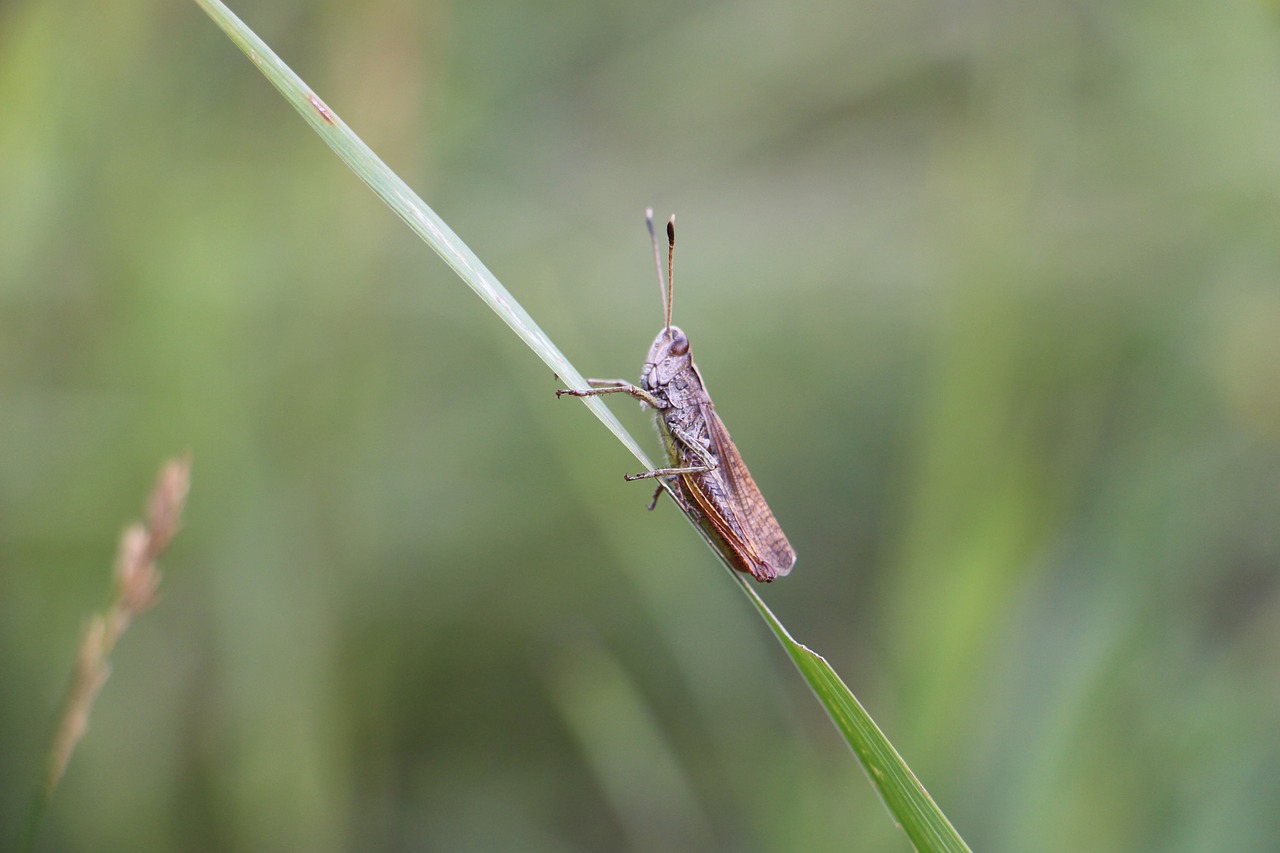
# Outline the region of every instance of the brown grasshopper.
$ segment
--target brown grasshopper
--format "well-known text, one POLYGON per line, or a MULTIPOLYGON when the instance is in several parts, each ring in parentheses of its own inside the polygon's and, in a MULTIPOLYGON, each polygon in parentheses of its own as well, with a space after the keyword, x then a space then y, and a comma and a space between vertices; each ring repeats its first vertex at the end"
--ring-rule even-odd
MULTIPOLYGON (((557 390, 556 394, 583 397, 623 392, 641 401, 642 405, 653 409, 670 467, 624 476, 627 481, 658 478, 667 484, 680 507, 705 531, 734 568, 766 583, 789 573, 797 556, 755 483, 713 405, 699 371, 693 361, 687 336, 671 322, 673 296, 674 216, 667 222, 668 253, 667 278, 663 279, 660 248, 649 209, 647 217, 663 299, 665 324, 651 346, 643 367, 639 387, 623 380, 588 379, 591 390, 557 390)), ((660 485, 649 508, 653 509, 664 489, 660 485)))

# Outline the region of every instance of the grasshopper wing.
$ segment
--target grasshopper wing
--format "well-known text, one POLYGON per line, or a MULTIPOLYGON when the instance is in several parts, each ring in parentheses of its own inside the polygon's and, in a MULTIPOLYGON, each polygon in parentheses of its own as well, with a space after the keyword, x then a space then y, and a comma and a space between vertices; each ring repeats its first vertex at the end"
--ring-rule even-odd
POLYGON ((707 426, 711 452, 719 463, 717 469, 701 476, 716 483, 704 482, 710 489, 693 489, 695 499, 701 509, 714 519, 713 523, 733 550, 741 557, 757 580, 766 581, 788 574, 797 559, 794 551, 733 443, 726 428, 708 402, 702 406, 702 413, 707 426), (709 500, 708 492, 722 492, 722 500, 709 500))

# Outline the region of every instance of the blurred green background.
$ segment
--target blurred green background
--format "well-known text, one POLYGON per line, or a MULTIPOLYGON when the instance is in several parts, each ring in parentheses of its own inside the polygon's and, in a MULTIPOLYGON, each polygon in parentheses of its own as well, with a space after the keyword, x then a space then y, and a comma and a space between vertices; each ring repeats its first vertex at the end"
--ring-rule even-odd
MULTIPOLYGON (((661 318, 642 210, 679 214, 676 319, 688 332, 719 409, 801 558, 792 575, 762 592, 794 634, 834 663, 974 849, 997 851, 1263 850, 1280 838, 1280 9, 1267 2, 555 2, 284 2, 234 8, 455 228, 586 374, 634 377, 661 318)), ((621 482, 635 462, 488 310, 330 154, 227 39, 191 3, 8 0, 0 19, 0 848, 16 837, 85 617, 106 599, 113 547, 164 457, 189 449, 195 461, 187 527, 164 560, 163 602, 132 628, 45 824, 40 850, 906 850, 907 846, 841 740, 754 612, 670 504, 646 514, 649 487, 621 482)), ((648 417, 624 399, 613 406, 656 454, 648 417)))

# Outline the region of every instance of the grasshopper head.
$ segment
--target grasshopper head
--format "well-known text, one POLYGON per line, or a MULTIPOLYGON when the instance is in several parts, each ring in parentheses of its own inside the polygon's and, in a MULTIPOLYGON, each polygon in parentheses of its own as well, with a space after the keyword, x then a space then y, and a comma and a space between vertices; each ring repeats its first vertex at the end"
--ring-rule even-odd
POLYGON ((647 356, 642 373, 642 385, 651 391, 665 385, 676 375, 691 363, 690 348, 688 338, 678 326, 663 327, 655 339, 647 356))

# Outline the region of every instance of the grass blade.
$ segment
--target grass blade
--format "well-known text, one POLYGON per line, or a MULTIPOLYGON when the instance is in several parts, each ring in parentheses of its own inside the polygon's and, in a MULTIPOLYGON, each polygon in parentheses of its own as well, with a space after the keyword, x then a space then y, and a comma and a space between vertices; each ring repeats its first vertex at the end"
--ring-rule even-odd
MULTIPOLYGON (((194 0, 260 70, 336 154, 496 312, 545 364, 571 388, 587 388, 585 380, 501 283, 436 214, 355 135, 329 107, 250 30, 218 0, 194 0)), ((887 807, 918 851, 965 851, 969 849, 899 755, 826 660, 795 641, 743 577, 731 565, 697 525, 693 524, 764 618, 861 763, 887 807)), ((648 470, 656 467, 599 397, 583 398, 583 402, 648 470)))
POLYGON ((970 849, 874 721, 824 658, 796 641, 741 575, 735 572, 735 577, 782 645, 854 752, 886 806, 902 827, 917 850, 956 853, 970 849))
MULTIPOLYGON (((224 32, 238 46, 340 159, 455 271, 461 278, 569 388, 587 388, 587 382, 500 282, 438 215, 343 122, 273 51, 219 0, 194 0, 224 32)), ((589 408, 637 458, 650 468, 654 467, 638 443, 629 434, 607 407, 597 399, 586 399, 589 408)))

